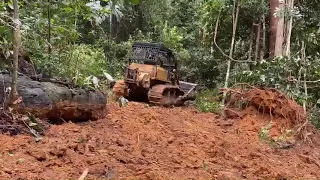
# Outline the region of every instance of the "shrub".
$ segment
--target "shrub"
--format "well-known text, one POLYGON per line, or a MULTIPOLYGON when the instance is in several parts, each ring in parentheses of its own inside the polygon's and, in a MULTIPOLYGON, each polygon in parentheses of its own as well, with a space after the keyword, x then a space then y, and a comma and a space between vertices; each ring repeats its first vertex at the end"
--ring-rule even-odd
POLYGON ((196 105, 198 109, 202 112, 220 113, 221 111, 221 106, 218 98, 219 94, 218 95, 218 90, 203 90, 197 94, 196 101, 196 105))

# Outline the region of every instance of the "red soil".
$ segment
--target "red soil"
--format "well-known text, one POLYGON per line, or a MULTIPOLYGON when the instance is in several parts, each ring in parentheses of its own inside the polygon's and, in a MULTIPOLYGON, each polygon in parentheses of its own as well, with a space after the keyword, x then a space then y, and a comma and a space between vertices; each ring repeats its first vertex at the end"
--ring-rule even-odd
POLYGON ((252 106, 240 113, 242 118, 223 120, 216 115, 209 113, 201 113, 191 107, 174 108, 148 107, 144 104, 131 102, 127 107, 120 108, 116 102, 108 105, 109 116, 104 119, 78 124, 71 123, 60 125, 52 125, 41 142, 36 142, 32 137, 21 135, 13 137, 0 134, 0 179, 78 179, 84 170, 88 168, 87 179, 200 179, 262 179, 269 178, 305 179, 320 178, 319 136, 316 131, 311 135, 313 142, 297 142, 294 147, 287 149, 274 148, 261 141, 259 134, 262 127, 269 124, 272 119, 274 124, 270 131, 270 136, 279 136, 282 130, 293 128, 290 124, 286 123, 287 119, 281 117, 275 118, 268 115, 263 115, 252 106))

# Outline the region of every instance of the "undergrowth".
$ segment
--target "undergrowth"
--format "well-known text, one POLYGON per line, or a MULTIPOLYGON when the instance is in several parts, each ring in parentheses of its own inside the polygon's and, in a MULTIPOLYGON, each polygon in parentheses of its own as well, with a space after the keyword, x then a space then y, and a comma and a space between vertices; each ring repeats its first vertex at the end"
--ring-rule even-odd
POLYGON ((315 107, 311 109, 309 113, 309 117, 308 117, 310 122, 315 126, 315 127, 320 128, 320 108, 315 106, 315 107))
POLYGON ((219 99, 219 93, 217 89, 213 90, 204 90, 198 93, 196 99, 196 107, 202 112, 206 112, 217 113, 217 114, 221 112, 221 107, 219 99))
POLYGON ((295 143, 292 139, 294 133, 292 130, 288 129, 282 129, 279 135, 274 137, 273 138, 270 134, 270 131, 273 125, 273 122, 271 122, 266 125, 262 127, 259 133, 259 140, 269 145, 270 146, 275 148, 286 149, 293 147, 295 143))
POLYGON ((261 141, 266 143, 270 145, 274 145, 275 144, 275 140, 270 136, 269 132, 273 125, 273 124, 271 121, 270 123, 262 127, 259 133, 259 137, 261 141))

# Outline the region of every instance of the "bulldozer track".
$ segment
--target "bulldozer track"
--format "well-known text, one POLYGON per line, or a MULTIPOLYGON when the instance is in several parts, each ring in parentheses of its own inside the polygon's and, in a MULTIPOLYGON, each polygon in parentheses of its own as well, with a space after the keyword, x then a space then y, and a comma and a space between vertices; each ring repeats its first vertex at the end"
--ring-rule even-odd
POLYGON ((126 92, 125 94, 126 89, 126 85, 124 80, 118 80, 115 84, 112 91, 113 91, 113 94, 118 97, 126 97, 126 92))
POLYGON ((148 93, 148 98, 149 102, 153 104, 167 106, 174 105, 178 97, 184 94, 184 92, 180 90, 178 86, 170 85, 165 85, 161 84, 163 85, 156 85, 151 88, 148 93))

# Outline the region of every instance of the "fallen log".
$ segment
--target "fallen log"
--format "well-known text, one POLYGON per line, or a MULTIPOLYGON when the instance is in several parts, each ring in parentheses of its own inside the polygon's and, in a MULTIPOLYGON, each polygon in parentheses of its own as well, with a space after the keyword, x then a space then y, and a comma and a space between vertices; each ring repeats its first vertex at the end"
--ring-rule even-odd
MULTIPOLYGON (((12 109, 20 113, 31 113, 40 118, 45 118, 54 123, 60 123, 64 121, 80 121, 95 120, 103 118, 106 116, 106 97, 103 92, 84 90, 85 89, 75 88, 71 89, 61 84, 49 82, 42 82, 36 81, 24 75, 20 74, 18 77, 18 82, 17 91, 22 98, 22 102, 14 105, 12 109)), ((0 103, 3 104, 6 99, 6 94, 5 89, 11 85, 11 76, 8 74, 0 74, 0 103)))

